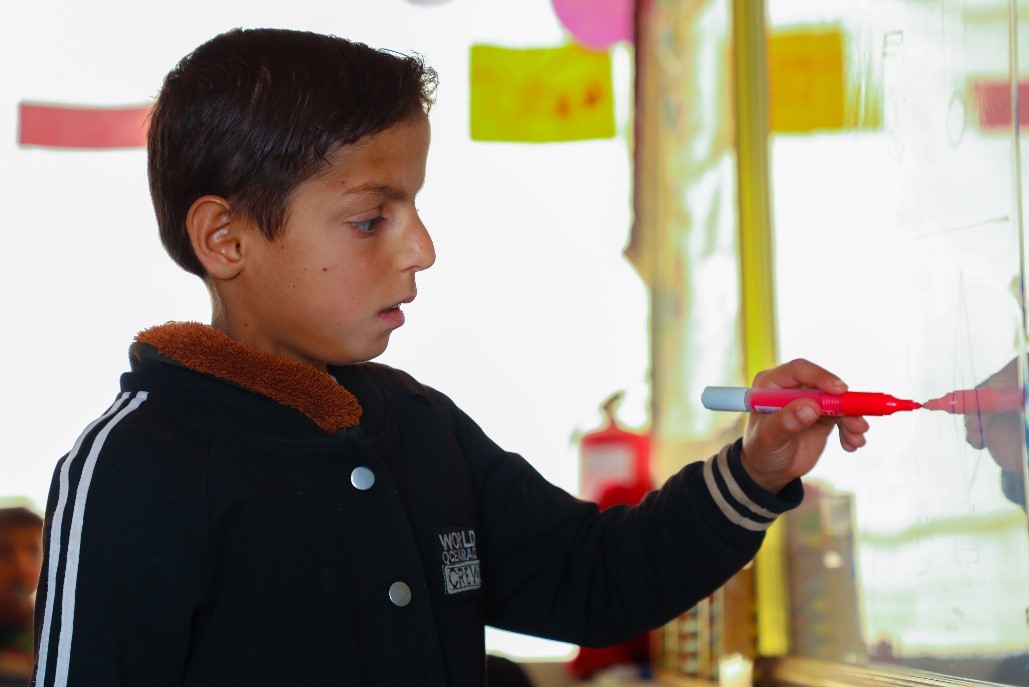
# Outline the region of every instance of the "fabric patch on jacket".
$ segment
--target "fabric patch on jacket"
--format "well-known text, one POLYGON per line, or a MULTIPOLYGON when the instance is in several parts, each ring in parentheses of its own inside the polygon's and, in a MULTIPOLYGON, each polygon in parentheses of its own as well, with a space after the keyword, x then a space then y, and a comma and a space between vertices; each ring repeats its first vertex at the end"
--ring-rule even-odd
POLYGON ((437 533, 444 593, 448 596, 479 589, 481 585, 480 563, 476 546, 476 531, 472 528, 456 528, 443 530, 437 533))

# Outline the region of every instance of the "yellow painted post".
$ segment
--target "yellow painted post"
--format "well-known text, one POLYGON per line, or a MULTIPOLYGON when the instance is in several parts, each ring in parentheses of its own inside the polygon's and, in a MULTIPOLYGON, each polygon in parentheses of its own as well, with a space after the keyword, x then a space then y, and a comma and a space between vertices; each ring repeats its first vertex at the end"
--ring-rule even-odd
MULTIPOLYGON (((775 326, 774 267, 768 156, 769 115, 764 0, 732 0, 737 189, 741 291, 742 342, 747 379, 778 362, 777 341, 775 326)), ((789 652, 789 625, 785 533, 780 521, 768 530, 765 541, 755 560, 755 586, 757 621, 757 651, 761 656, 780 656, 789 652)))

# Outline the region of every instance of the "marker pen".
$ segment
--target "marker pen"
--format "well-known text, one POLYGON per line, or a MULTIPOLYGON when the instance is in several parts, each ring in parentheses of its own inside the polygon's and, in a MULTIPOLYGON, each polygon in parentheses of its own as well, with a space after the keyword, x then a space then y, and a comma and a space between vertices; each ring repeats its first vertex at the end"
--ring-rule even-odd
POLYGON ((919 409, 923 406, 917 402, 896 398, 884 393, 846 391, 840 394, 832 394, 816 389, 796 389, 717 387, 706 387, 701 396, 703 407, 714 410, 741 412, 775 412, 796 399, 809 398, 817 402, 825 416, 888 415, 898 411, 919 409))
POLYGON ((959 390, 948 393, 938 398, 924 402, 923 407, 932 410, 940 410, 956 414, 965 414, 1011 412, 1021 409, 1024 405, 1024 398, 1023 391, 1019 387, 997 388, 987 388, 979 389, 959 390))

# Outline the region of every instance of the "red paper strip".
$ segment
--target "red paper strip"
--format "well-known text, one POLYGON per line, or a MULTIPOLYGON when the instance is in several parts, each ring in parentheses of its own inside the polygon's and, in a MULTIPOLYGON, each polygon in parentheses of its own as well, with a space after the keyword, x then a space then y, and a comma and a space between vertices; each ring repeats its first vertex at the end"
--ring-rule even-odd
MULTIPOLYGON (((970 83, 969 92, 974 108, 977 113, 979 126, 983 129, 1009 128, 1012 124, 1011 101, 1011 89, 1008 81, 993 81, 977 80, 970 83)), ((1020 81, 1018 85, 1019 117, 1020 126, 1029 126, 1029 81, 1020 81)))
POLYGON ((19 144, 60 148, 123 148, 144 147, 146 142, 147 120, 150 108, 145 106, 117 108, 82 107, 35 104, 22 102, 19 106, 19 144))

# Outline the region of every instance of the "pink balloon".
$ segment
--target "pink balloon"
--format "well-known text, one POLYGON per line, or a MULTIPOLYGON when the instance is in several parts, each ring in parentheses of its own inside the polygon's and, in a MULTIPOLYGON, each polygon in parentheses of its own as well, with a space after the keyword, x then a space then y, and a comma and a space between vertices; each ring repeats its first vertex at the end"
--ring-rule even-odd
POLYGON ((589 48, 604 50, 616 42, 623 40, 631 40, 633 36, 633 0, 551 0, 554 10, 558 17, 577 42, 589 48))

